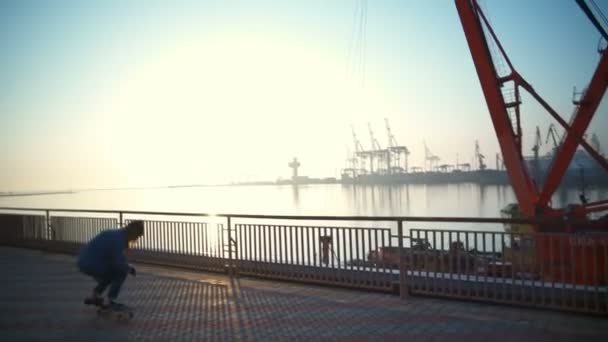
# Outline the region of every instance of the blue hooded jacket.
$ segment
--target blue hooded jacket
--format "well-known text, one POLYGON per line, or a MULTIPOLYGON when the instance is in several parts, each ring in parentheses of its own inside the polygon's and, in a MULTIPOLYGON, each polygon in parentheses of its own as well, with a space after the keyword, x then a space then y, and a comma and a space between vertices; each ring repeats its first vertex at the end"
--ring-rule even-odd
POLYGON ((130 268, 123 251, 128 247, 128 243, 125 231, 122 229, 112 229, 101 232, 82 248, 79 255, 77 265, 82 272, 89 274, 105 274, 111 272, 122 272, 127 273, 130 268))

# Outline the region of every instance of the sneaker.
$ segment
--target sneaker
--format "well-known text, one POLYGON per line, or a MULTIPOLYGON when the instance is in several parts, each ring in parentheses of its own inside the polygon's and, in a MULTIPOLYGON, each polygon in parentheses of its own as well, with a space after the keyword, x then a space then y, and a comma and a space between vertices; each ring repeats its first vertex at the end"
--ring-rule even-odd
POLYGON ((104 301, 102 297, 88 297, 84 299, 84 303, 87 305, 92 305, 99 306, 103 305, 104 301))
POLYGON ((124 310, 128 307, 127 306, 121 303, 117 302, 113 300, 109 300, 108 308, 119 311, 120 310, 124 310))

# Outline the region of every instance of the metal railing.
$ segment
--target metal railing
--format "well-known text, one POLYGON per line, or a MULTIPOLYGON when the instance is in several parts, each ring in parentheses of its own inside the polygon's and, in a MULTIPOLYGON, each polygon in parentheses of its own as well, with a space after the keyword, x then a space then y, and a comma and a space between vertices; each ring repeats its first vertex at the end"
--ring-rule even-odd
POLYGON ((542 223, 546 221, 517 219, 444 217, 359 217, 236 215, 230 214, 214 215, 197 213, 13 208, 0 208, 0 244, 27 247, 74 254, 89 240, 104 229, 116 229, 135 219, 145 220, 145 235, 127 251, 129 258, 133 261, 263 277, 386 291, 398 290, 404 300, 410 295, 429 295, 606 314, 608 310, 608 234, 520 233, 506 232, 503 226, 542 223))
POLYGON ((407 283, 411 293, 471 299, 502 303, 604 314, 608 313, 608 233, 571 234, 565 233, 523 233, 503 232, 413 229, 411 233, 411 239, 419 242, 405 253, 403 267, 407 268, 407 283))

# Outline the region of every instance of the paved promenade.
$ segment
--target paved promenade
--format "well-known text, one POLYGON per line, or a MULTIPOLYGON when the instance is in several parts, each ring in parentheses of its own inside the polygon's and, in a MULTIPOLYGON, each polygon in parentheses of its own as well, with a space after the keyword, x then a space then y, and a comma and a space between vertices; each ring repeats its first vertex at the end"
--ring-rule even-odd
POLYGON ((92 289, 93 281, 76 272, 73 257, 22 249, 0 247, 0 341, 56 340, 61 341, 117 341, 140 340, 173 341, 448 341, 608 341, 608 319, 582 315, 437 299, 414 297, 405 303, 398 296, 246 278, 231 279, 221 274, 190 272, 142 265, 138 265, 138 275, 127 279, 120 300, 136 308, 135 318, 129 322, 119 322, 97 316, 94 308, 83 305, 82 300, 92 289))

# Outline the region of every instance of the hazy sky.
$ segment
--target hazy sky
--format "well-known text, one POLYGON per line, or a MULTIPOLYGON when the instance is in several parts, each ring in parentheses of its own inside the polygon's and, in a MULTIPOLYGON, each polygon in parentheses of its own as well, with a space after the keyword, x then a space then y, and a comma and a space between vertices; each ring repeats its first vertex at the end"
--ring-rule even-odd
MULTIPOLYGON (((0 191, 206 183, 284 178, 291 176, 287 163, 296 155, 301 162, 300 174, 316 177, 337 176, 353 146, 350 125, 354 127, 363 147, 370 147, 368 121, 383 148, 387 143, 384 118, 388 118, 397 141, 411 149, 410 166, 423 166, 424 153, 423 140, 444 163, 471 162, 476 138, 493 168, 498 145, 453 0, 414 1, 368 0, 364 53, 349 48, 364 41, 357 38, 355 15, 359 1, 335 0, 278 1, 230 0, 204 1, 140 1, 0 0, 0 148, 0 191), (353 57, 362 57, 364 68, 352 73, 353 57)), ((572 112, 572 86, 585 87, 600 57, 596 51, 599 35, 573 0, 486 0, 481 2, 517 69, 567 120, 572 112)), ((531 153, 535 125, 540 125, 544 138, 551 118, 528 100, 524 105, 525 150, 531 153)), ((605 152, 608 145, 606 105, 602 105, 589 131, 598 133, 605 152)), ((608 3, 601 4, 607 14, 608 3)))

